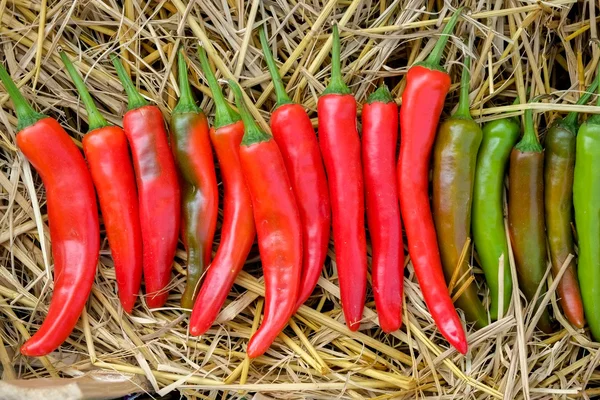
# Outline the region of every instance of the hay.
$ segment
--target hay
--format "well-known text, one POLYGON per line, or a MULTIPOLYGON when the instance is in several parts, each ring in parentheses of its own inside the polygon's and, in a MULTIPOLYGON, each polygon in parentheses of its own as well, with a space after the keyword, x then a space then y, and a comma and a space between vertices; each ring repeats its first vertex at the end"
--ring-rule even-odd
MULTIPOLYGON (((575 330, 566 322, 558 306, 553 284, 547 294, 541 293, 544 304, 550 303, 561 329, 549 337, 533 329, 538 314, 515 294, 507 316, 479 331, 469 330, 470 353, 461 357, 439 334, 424 304, 411 263, 406 263, 404 327, 392 335, 384 335, 379 328, 370 291, 360 332, 350 333, 343 324, 332 248, 322 277, 311 299, 301 308, 267 354, 251 362, 244 355, 248 339, 261 320, 263 287, 256 249, 252 253, 213 329, 197 340, 187 334, 187 315, 178 307, 185 280, 185 252, 178 250, 169 300, 164 308, 150 312, 140 301, 131 317, 122 313, 115 291, 115 275, 105 235, 95 286, 84 314, 68 341, 58 351, 39 359, 21 357, 17 349, 42 322, 52 291, 50 246, 44 192, 40 179, 16 150, 13 105, 3 93, 0 97, 0 260, 0 359, 4 378, 76 377, 99 370, 147 378, 150 387, 163 396, 176 389, 189 398, 242 398, 255 391, 276 398, 314 397, 371 398, 570 398, 598 396, 600 351, 584 331, 575 330)), ((86 114, 56 52, 61 47, 82 71, 93 97, 108 120, 119 125, 127 103, 107 54, 118 51, 142 93, 158 104, 167 119, 178 95, 174 64, 176 49, 183 46, 192 62, 191 79, 202 108, 212 117, 213 104, 194 52, 200 44, 205 47, 221 78, 238 79, 247 94, 251 111, 265 129, 275 100, 254 28, 265 23, 270 38, 276 37, 276 53, 290 96, 307 108, 316 126, 316 101, 329 76, 330 24, 336 20, 341 29, 343 73, 360 103, 384 79, 400 100, 407 66, 426 57, 440 24, 453 8, 440 1, 404 0, 290 0, 217 1, 201 0, 188 6, 183 0, 138 2, 82 1, 0 0, 0 57, 28 99, 41 111, 58 119, 77 141, 87 129, 86 114)), ((546 115, 542 126, 565 111, 598 112, 596 107, 571 105, 593 78, 600 53, 589 41, 597 40, 595 3, 558 0, 539 3, 508 1, 469 2, 472 12, 460 25, 448 48, 445 63, 457 84, 463 52, 473 55, 472 115, 480 122, 520 114, 528 107, 546 115), (526 87, 531 87, 531 95, 552 94, 540 104, 511 105, 516 95, 524 99, 526 87), (474 45, 467 48, 460 38, 471 36, 474 45)), ((456 83, 450 92, 446 112, 450 112, 459 96, 456 83)), ((477 282, 482 282, 482 272, 475 266, 477 282)))

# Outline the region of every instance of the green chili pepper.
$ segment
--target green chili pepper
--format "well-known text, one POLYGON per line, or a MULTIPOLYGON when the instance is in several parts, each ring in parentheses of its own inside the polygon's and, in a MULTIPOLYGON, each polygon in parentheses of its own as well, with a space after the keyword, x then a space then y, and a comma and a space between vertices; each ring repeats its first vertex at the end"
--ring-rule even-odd
MULTIPOLYGON (((568 116, 553 123, 546 134, 545 145, 544 186, 545 213, 548 241, 552 265, 552 270, 554 277, 558 273, 569 254, 575 255, 573 243, 572 224, 573 184, 575 160, 577 124, 577 112, 571 112, 568 116)), ((576 273, 575 259, 573 258, 563 275, 557 289, 559 299, 566 317, 576 328, 581 328, 585 325, 583 305, 576 273)), ((589 88, 576 104, 586 104, 598 85, 598 77, 589 88)))
MULTIPOLYGON (((509 232, 512 245, 520 288, 529 302, 532 300, 539 286, 542 285, 542 295, 546 284, 543 279, 546 270, 547 260, 544 209, 543 169, 544 163, 544 151, 539 142, 534 126, 532 109, 527 109, 525 113, 525 120, 524 135, 520 142, 516 144, 511 153, 509 168, 508 212, 509 232)), ((544 332, 551 332, 551 323, 549 315, 545 310, 537 325, 544 332)))
MULTIPOLYGON (((600 340, 600 178, 600 115, 593 115, 579 128, 576 143, 576 157, 574 173, 573 198, 574 202, 575 218, 578 235, 579 256, 578 273, 585 314, 594 340, 600 340)), ((600 107, 600 95, 596 104, 600 107)), ((600 74, 600 65, 598 75, 600 74)))
POLYGON ((504 178, 508 157, 519 136, 520 124, 515 117, 491 121, 483 126, 483 137, 477 159, 473 196, 472 217, 472 228, 475 247, 490 290, 490 316, 493 321, 498 318, 500 306, 500 277, 501 259, 503 260, 502 269, 503 282, 502 301, 503 315, 507 310, 511 300, 512 286, 508 252, 508 244, 505 231, 503 207, 504 178))
POLYGON ((461 284, 471 275, 467 255, 459 265, 464 247, 470 235, 471 219, 471 209, 475 170, 478 150, 482 140, 482 130, 471 118, 469 108, 470 58, 466 57, 463 70, 458 110, 440 126, 435 143, 433 155, 433 195, 432 210, 445 278, 448 283, 455 277, 459 279, 456 288, 462 291, 455 304, 464 311, 467 320, 474 323, 479 328, 488 324, 487 313, 479 298, 477 284, 473 282, 463 289, 461 284))

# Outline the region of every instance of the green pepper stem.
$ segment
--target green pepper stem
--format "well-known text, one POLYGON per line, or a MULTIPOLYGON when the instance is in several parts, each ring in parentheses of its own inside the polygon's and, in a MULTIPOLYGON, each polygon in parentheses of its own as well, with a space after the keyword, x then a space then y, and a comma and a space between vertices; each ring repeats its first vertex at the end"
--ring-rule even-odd
POLYGON ((86 109, 88 117, 88 132, 104 127, 109 125, 105 119, 98 110, 82 79, 73 64, 65 53, 61 51, 59 54, 64 65, 73 82, 86 109))
POLYGON ((128 109, 133 110, 145 106, 149 104, 141 95, 137 90, 134 85, 130 77, 125 70, 121 62, 120 62, 115 54, 111 54, 110 56, 119 78, 127 94, 128 98, 128 109))
POLYGON ((341 47, 338 27, 337 24, 333 26, 332 50, 331 57, 331 78, 329 83, 322 95, 331 94, 335 94, 344 95, 351 94, 351 91, 342 79, 341 70, 341 47))
MULTIPOLYGON (((580 97, 576 103, 576 105, 582 105, 587 104, 592 95, 598 87, 598 83, 600 75, 595 78, 595 79, 582 95, 580 97)), ((563 120, 564 123, 570 125, 576 125, 577 123, 578 112, 573 111, 569 113, 563 120)))
POLYGON ((465 7, 459 7, 454 13, 447 24, 442 31, 440 37, 436 43, 433 49, 429 55, 424 61, 417 64, 428 68, 441 71, 446 72, 444 68, 440 64, 444 49, 459 19, 462 15, 462 13, 465 7))
MULTIPOLYGON (((525 152, 542 152, 543 150, 538 137, 535 131, 533 116, 533 109, 527 109, 525 112, 525 120, 524 133, 523 137, 515 146, 516 149, 525 152)), ((530 101, 530 103, 539 101, 540 95, 530 101)))
POLYGON ((265 60, 272 79, 277 100, 276 108, 277 108, 283 105, 293 103, 287 94, 285 88, 269 46, 266 31, 262 25, 259 29, 260 40, 265 60))
POLYGON ((228 80, 229 85, 234 93, 236 104, 244 124, 244 135, 241 143, 246 146, 270 140, 271 136, 260 129, 252 117, 245 103, 242 92, 238 84, 232 80, 228 80))
POLYGON ((224 126, 232 124, 241 120, 240 116, 229 104, 225 99, 217 80, 210 66, 206 51, 203 47, 198 47, 198 55, 203 73, 211 91, 215 107, 215 113, 214 128, 217 129, 224 126))
POLYGON ((188 77, 188 71, 183 49, 180 49, 178 53, 178 75, 180 94, 180 98, 177 104, 173 110, 173 113, 197 113, 201 111, 200 107, 198 107, 192 95, 191 88, 188 77))
POLYGON ((461 77, 460 92, 459 102, 457 110, 451 118, 472 119, 470 112, 469 90, 470 86, 470 64, 471 58, 467 54, 465 57, 463 69, 461 77))
POLYGON ((383 84, 374 92, 370 95, 369 96, 366 103, 371 104, 377 102, 386 103, 390 103, 394 101, 392 96, 388 88, 385 84, 383 84))
POLYGON ((36 112, 23 96, 4 67, 0 63, 0 79, 3 83, 14 105, 16 114, 18 119, 17 130, 20 131, 34 124, 38 121, 46 117, 44 114, 36 112))

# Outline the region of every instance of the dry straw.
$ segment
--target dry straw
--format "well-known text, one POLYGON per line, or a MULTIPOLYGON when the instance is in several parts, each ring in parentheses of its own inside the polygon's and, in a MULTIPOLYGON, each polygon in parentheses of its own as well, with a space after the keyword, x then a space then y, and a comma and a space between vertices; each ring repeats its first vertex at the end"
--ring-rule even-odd
MULTIPOLYGON (((141 302, 132 316, 123 315, 115 291, 115 275, 105 236, 94 289, 84 314, 68 341, 55 353, 37 360, 18 355, 19 345, 40 327, 52 293, 52 269, 44 190, 39 178, 16 150, 13 105, 1 91, 0 127, 0 359, 4 378, 77 377, 110 370, 162 395, 177 389, 188 398, 242 398, 256 391, 274 398, 507 398, 586 398, 599 394, 600 374, 594 371, 600 360, 599 346, 567 323, 556 303, 555 284, 540 297, 551 306, 560 326, 551 337, 533 330, 538 314, 515 293, 509 312, 500 320, 479 331, 469 330, 470 351, 466 357, 449 348, 438 332, 426 308, 409 261, 405 283, 404 328, 389 336, 380 332, 371 293, 366 304, 364 324, 358 333, 346 330, 340 306, 333 249, 314 295, 298 312, 267 354, 250 362, 244 352, 249 337, 261 320, 263 285, 256 250, 249 259, 214 327, 198 340, 187 335, 187 315, 179 307, 185 272, 185 252, 178 251, 169 300, 164 309, 149 311, 141 302)), ((191 61, 191 80, 203 109, 212 117, 213 104, 194 52, 199 45, 205 47, 221 78, 238 80, 246 92, 252 113, 266 129, 274 98, 255 29, 265 23, 290 96, 305 106, 316 124, 316 101, 329 77, 330 27, 336 21, 341 29, 343 74, 360 103, 385 79, 400 103, 407 66, 427 56, 440 25, 456 5, 437 0, 231 0, 111 1, 0 0, 0 58, 29 100, 41 111, 58 119, 79 144, 86 127, 87 116, 56 51, 61 47, 80 69, 95 100, 108 120, 119 125, 127 103, 107 54, 119 52, 141 93, 157 103, 167 118, 179 95, 173 65, 177 48, 184 46, 191 61)), ((597 107, 572 105, 592 78, 600 55, 592 41, 597 39, 595 2, 568 0, 537 2, 510 0, 468 2, 471 10, 450 42, 445 63, 457 83, 464 52, 473 55, 472 114, 481 122, 522 113, 528 106, 545 115, 543 125, 566 111, 597 112, 597 107), (517 94, 523 98, 529 86, 532 95, 550 94, 543 104, 511 105, 517 94), (467 48, 461 39, 470 36, 474 44, 467 48)), ((458 97, 457 85, 452 86, 445 113, 452 111, 458 97)), ((481 271, 475 267, 476 280, 482 284, 481 271)), ((453 290, 461 290, 460 276, 453 290)), ((484 284, 480 294, 488 301, 484 284)))

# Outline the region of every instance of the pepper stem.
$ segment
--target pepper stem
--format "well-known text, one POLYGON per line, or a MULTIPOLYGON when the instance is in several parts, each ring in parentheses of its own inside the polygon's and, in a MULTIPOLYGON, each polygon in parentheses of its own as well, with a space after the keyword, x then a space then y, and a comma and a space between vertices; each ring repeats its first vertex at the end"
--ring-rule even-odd
POLYGON ((322 95, 331 94, 335 94, 344 95, 351 94, 351 91, 343 81, 341 73, 341 63, 340 59, 341 47, 338 27, 337 24, 333 26, 333 37, 331 59, 331 78, 329 83, 322 95))
POLYGON ((444 68, 440 64, 441 58, 446 45, 448 40, 454 29, 465 7, 459 7, 454 13, 447 24, 442 31, 441 36, 436 43, 433 49, 429 55, 424 61, 417 64, 428 68, 441 71, 446 72, 444 68))
MULTIPOLYGON (((522 152, 536 152, 538 153, 544 151, 539 141, 539 139, 535 131, 533 116, 533 109, 527 109, 525 112, 525 120, 524 133, 523 137, 514 147, 522 152)), ((530 101, 530 103, 536 102, 543 96, 538 96, 530 101)))
POLYGON ((173 113, 199 113, 201 110, 196 104, 192 95, 190 83, 189 83, 187 66, 184 54, 181 48, 178 53, 178 75, 180 94, 180 98, 177 104, 173 110, 173 113))
POLYGON ((217 80, 210 66, 206 52, 203 47, 198 47, 198 55, 203 73, 211 91, 215 105, 215 111, 214 128, 217 129, 224 126, 229 125, 241 120, 240 116, 230 105, 225 99, 217 80))
POLYGON ((130 77, 125 70, 121 62, 120 62, 115 54, 111 54, 110 57, 117 72, 119 78, 127 94, 128 98, 128 109, 133 110, 148 105, 148 103, 141 95, 137 90, 134 85, 130 77))
POLYGON ((105 119, 98 110, 82 79, 73 64, 65 53, 61 51, 60 54, 61 59, 67 70, 78 92, 80 97, 84 104, 88 115, 88 132, 104 127, 109 125, 105 119))
POLYGON ((36 112, 23 96, 4 67, 0 63, 0 79, 3 83, 7 92, 13 103, 18 120, 17 129, 19 131, 34 124, 38 121, 46 117, 44 114, 36 112))
MULTIPOLYGON (((592 95, 596 90, 598 86, 600 75, 598 75, 592 83, 580 97, 576 103, 576 105, 580 105, 587 104, 592 95)), ((578 113, 574 111, 567 114, 563 121, 565 124, 572 125, 576 125, 577 121, 578 113)), ((599 98, 600 100, 600 95, 599 98)))
POLYGON ((275 92, 277 100, 276 108, 286 104, 290 104, 293 103, 287 94, 285 88, 269 46, 266 32, 263 26, 259 27, 259 33, 261 45, 266 63, 273 82, 275 92))
POLYGON ((472 118, 470 114, 469 87, 470 89, 470 68, 471 60, 470 56, 466 55, 465 57, 463 69, 461 77, 460 92, 459 102, 457 110, 452 117, 453 118, 467 119, 471 120, 472 118))
POLYGON ((236 104, 244 124, 244 135, 241 143, 246 146, 270 140, 272 136, 261 130, 252 117, 246 106, 241 89, 240 89, 239 85, 232 80, 228 80, 229 85, 234 93, 236 104))
POLYGON ((370 95, 369 96, 366 103, 371 104, 377 102, 386 103, 390 103, 394 101, 392 96, 388 88, 385 84, 383 84, 374 92, 370 95))

